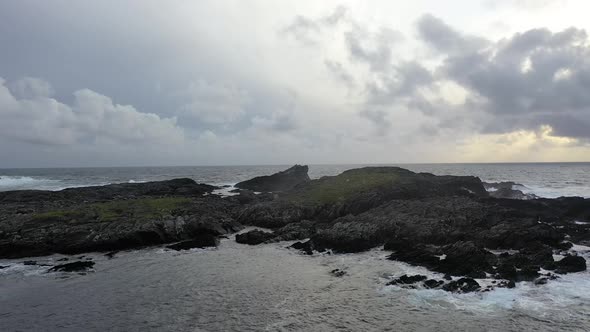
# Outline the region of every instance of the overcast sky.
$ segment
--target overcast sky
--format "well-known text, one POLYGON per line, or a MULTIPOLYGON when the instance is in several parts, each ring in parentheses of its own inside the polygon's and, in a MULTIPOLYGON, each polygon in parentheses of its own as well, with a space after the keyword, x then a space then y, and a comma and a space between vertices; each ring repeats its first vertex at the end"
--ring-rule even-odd
POLYGON ((147 0, 55 1, 0 1, 0 167, 266 164, 560 161, 590 161, 590 40, 588 35, 590 4, 587 0, 323 1, 240 1, 155 1, 147 0))

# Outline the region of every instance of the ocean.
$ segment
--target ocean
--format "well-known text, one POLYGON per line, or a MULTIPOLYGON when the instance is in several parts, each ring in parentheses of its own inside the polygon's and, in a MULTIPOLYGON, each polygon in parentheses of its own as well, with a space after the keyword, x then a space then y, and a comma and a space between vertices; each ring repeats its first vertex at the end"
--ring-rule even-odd
MULTIPOLYGON (((385 259, 388 254, 379 248, 364 253, 335 255, 321 254, 307 256, 286 248, 291 242, 251 246, 239 244, 232 237, 222 240, 218 248, 176 252, 159 247, 121 252, 111 260, 98 253, 86 254, 96 262, 95 271, 84 274, 47 273, 47 267, 22 264, 26 259, 0 260, 0 331, 533 331, 590 331, 590 271, 568 274, 545 285, 518 282, 515 289, 497 289, 487 293, 453 294, 441 290, 407 289, 385 285, 394 276, 417 273, 442 277, 423 268, 385 259), (348 273, 339 279, 328 272, 338 268, 348 273)), ((287 168, 287 166, 271 166, 97 168, 47 169, 0 169, 0 190, 29 189, 58 190, 62 188, 122 182, 136 182, 186 177, 202 182, 221 185, 230 184, 259 175, 268 174, 287 168)), ((514 181, 522 184, 531 192, 544 197, 573 196, 590 197, 590 163, 554 163, 548 164, 436 164, 396 165, 415 171, 438 174, 475 175, 486 181, 514 181)), ((310 165, 311 178, 334 174, 363 165, 310 165)), ((62 254, 34 259, 41 263, 55 264, 62 254)), ((590 260, 590 247, 576 246, 575 250, 590 260)))
MULTIPOLYGON (((112 183, 153 181, 184 177, 193 179, 198 182, 219 185, 231 185, 256 176, 272 174, 290 167, 290 165, 273 165, 271 166, 190 166, 168 167, 119 167, 97 168, 38 168, 0 169, 0 191, 27 189, 58 190, 70 187, 104 185, 112 183)), ((552 198, 562 196, 577 196, 590 197, 590 163, 497 163, 492 164, 401 164, 379 165, 310 165, 309 174, 312 179, 324 176, 336 175, 348 169, 369 166, 398 166, 417 172, 427 172, 439 175, 472 175, 480 177, 484 181, 492 182, 505 181, 514 181, 525 186, 525 191, 530 192, 542 197, 552 198)))

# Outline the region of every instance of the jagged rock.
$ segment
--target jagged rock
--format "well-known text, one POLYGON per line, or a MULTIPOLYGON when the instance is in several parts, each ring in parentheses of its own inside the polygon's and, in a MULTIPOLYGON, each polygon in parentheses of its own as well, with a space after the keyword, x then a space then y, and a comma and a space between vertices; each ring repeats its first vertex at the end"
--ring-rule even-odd
POLYGON ((303 242, 296 242, 289 247, 295 249, 296 249, 301 251, 308 255, 312 255, 313 253, 313 247, 311 241, 307 240, 309 241, 303 242))
POLYGON ((402 275, 402 276, 387 283, 387 285, 408 285, 423 281, 427 279, 427 277, 422 275, 414 275, 410 276, 406 275, 402 275))
POLYGON ((331 274, 336 277, 341 277, 347 274, 347 272, 343 270, 339 269, 335 269, 329 272, 331 273, 331 274))
POLYGON ((476 291, 480 289, 480 285, 474 279, 470 278, 461 278, 457 280, 449 282, 450 283, 443 285, 443 289, 450 292, 467 293, 476 291))
POLYGON ((423 284, 425 287, 430 289, 437 288, 444 284, 444 281, 440 280, 430 279, 425 281, 424 280, 423 284))
POLYGON ((236 184, 235 187, 242 189, 247 189, 259 192, 264 192, 285 191, 291 189, 300 184, 311 180, 308 175, 308 166, 296 165, 286 170, 271 175, 258 177, 245 181, 236 184))
POLYGON ((259 230, 253 230, 248 232, 236 235, 236 242, 244 244, 255 245, 263 243, 268 240, 269 240, 275 236, 272 232, 266 232, 259 230))
POLYGON ((78 262, 73 262, 60 265, 57 265, 49 269, 48 272, 76 272, 85 271, 91 268, 95 265, 95 263, 90 261, 76 261, 78 262))

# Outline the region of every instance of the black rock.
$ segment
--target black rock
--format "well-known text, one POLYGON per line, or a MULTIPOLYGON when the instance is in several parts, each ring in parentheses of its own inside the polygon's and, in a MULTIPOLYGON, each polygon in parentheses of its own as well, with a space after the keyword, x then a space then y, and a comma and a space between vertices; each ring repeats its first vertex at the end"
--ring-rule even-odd
POLYGON ((289 247, 294 249, 301 250, 301 251, 308 255, 312 255, 313 253, 313 248, 312 244, 310 240, 309 240, 305 242, 299 242, 301 241, 296 242, 289 247))
POLYGON ((498 287, 502 287, 511 289, 516 287, 515 281, 514 280, 511 280, 507 281, 500 281, 502 282, 498 283, 498 287))
POLYGON ((586 260, 580 256, 576 256, 568 255, 556 263, 557 268, 556 271, 558 273, 565 274, 565 273, 585 271, 587 269, 586 260))
POLYGON ((449 283, 444 285, 443 288, 445 291, 463 293, 467 293, 476 291, 480 289, 480 285, 474 279, 470 278, 461 278, 457 280, 449 282, 449 283))
POLYGON ((308 166, 295 165, 287 170, 273 174, 274 175, 257 177, 246 181, 240 182, 234 186, 241 189, 247 189, 259 192, 264 192, 285 191, 305 182, 310 181, 308 174, 308 166))
POLYGON ((248 232, 236 235, 236 242, 244 244, 255 245, 260 244, 274 237, 274 233, 270 232, 266 232, 259 230, 253 230, 248 232))
POLYGON ((427 279, 427 277, 422 275, 414 275, 410 276, 406 275, 402 275, 402 276, 387 283, 387 285, 399 285, 401 284, 406 285, 413 284, 417 282, 423 281, 427 279))
POLYGON ((539 278, 534 281, 534 284, 537 285, 542 285, 547 284, 548 280, 547 278, 541 277, 543 278, 539 278))
POLYGON ((62 261, 67 261, 70 259, 66 257, 64 257, 57 260, 57 261, 61 262, 62 261))
POLYGON ((347 272, 343 270, 339 269, 335 269, 329 272, 331 273, 331 274, 336 277, 341 277, 347 274, 347 272))
POLYGON ((424 283, 423 283, 426 288, 430 288, 430 289, 439 287, 440 286, 444 284, 444 281, 440 280, 431 279, 424 281, 424 283))
POLYGON ((90 261, 78 261, 76 262, 68 263, 60 265, 57 265, 49 269, 48 272, 74 272, 85 271, 91 268, 95 265, 95 263, 90 261))
POLYGON ((37 261, 31 260, 26 260, 28 261, 24 261, 23 264, 27 266, 33 265, 37 265, 37 261))
POLYGON ((10 267, 8 266, 1 266, 0 264, 0 269, 4 269, 10 267))
POLYGON ((194 248, 199 248, 214 247, 218 245, 219 241, 217 237, 211 234, 205 234, 207 233, 201 235, 190 240, 183 241, 172 245, 166 246, 166 248, 179 251, 182 250, 186 250, 194 248))
POLYGON ((110 259, 114 258, 114 256, 119 252, 117 251, 111 251, 113 252, 106 253, 105 256, 106 257, 110 259))

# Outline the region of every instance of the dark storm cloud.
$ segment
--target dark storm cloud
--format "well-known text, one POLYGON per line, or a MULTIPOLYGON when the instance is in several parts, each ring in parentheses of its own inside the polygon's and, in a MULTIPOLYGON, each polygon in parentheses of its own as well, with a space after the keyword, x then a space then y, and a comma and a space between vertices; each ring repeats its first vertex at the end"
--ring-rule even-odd
POLYGON ((429 14, 425 14, 417 21, 418 32, 421 38, 429 45, 438 51, 445 53, 462 53, 475 50, 487 44, 484 39, 471 36, 466 36, 457 31, 440 19, 429 14))
POLYGON ((550 125, 554 130, 554 134, 577 138, 590 138, 590 130, 582 130, 589 125, 590 115, 590 48, 587 33, 583 30, 572 28, 559 32, 553 32, 544 28, 530 30, 496 42, 485 42, 478 38, 462 35, 438 19, 427 14, 418 21, 418 29, 424 42, 443 54, 444 58, 443 64, 438 68, 439 79, 448 79, 456 82, 472 93, 470 107, 476 107, 473 112, 482 110, 491 116, 487 123, 482 123, 482 130, 489 132, 504 132, 517 129, 535 129, 542 125, 550 125))

